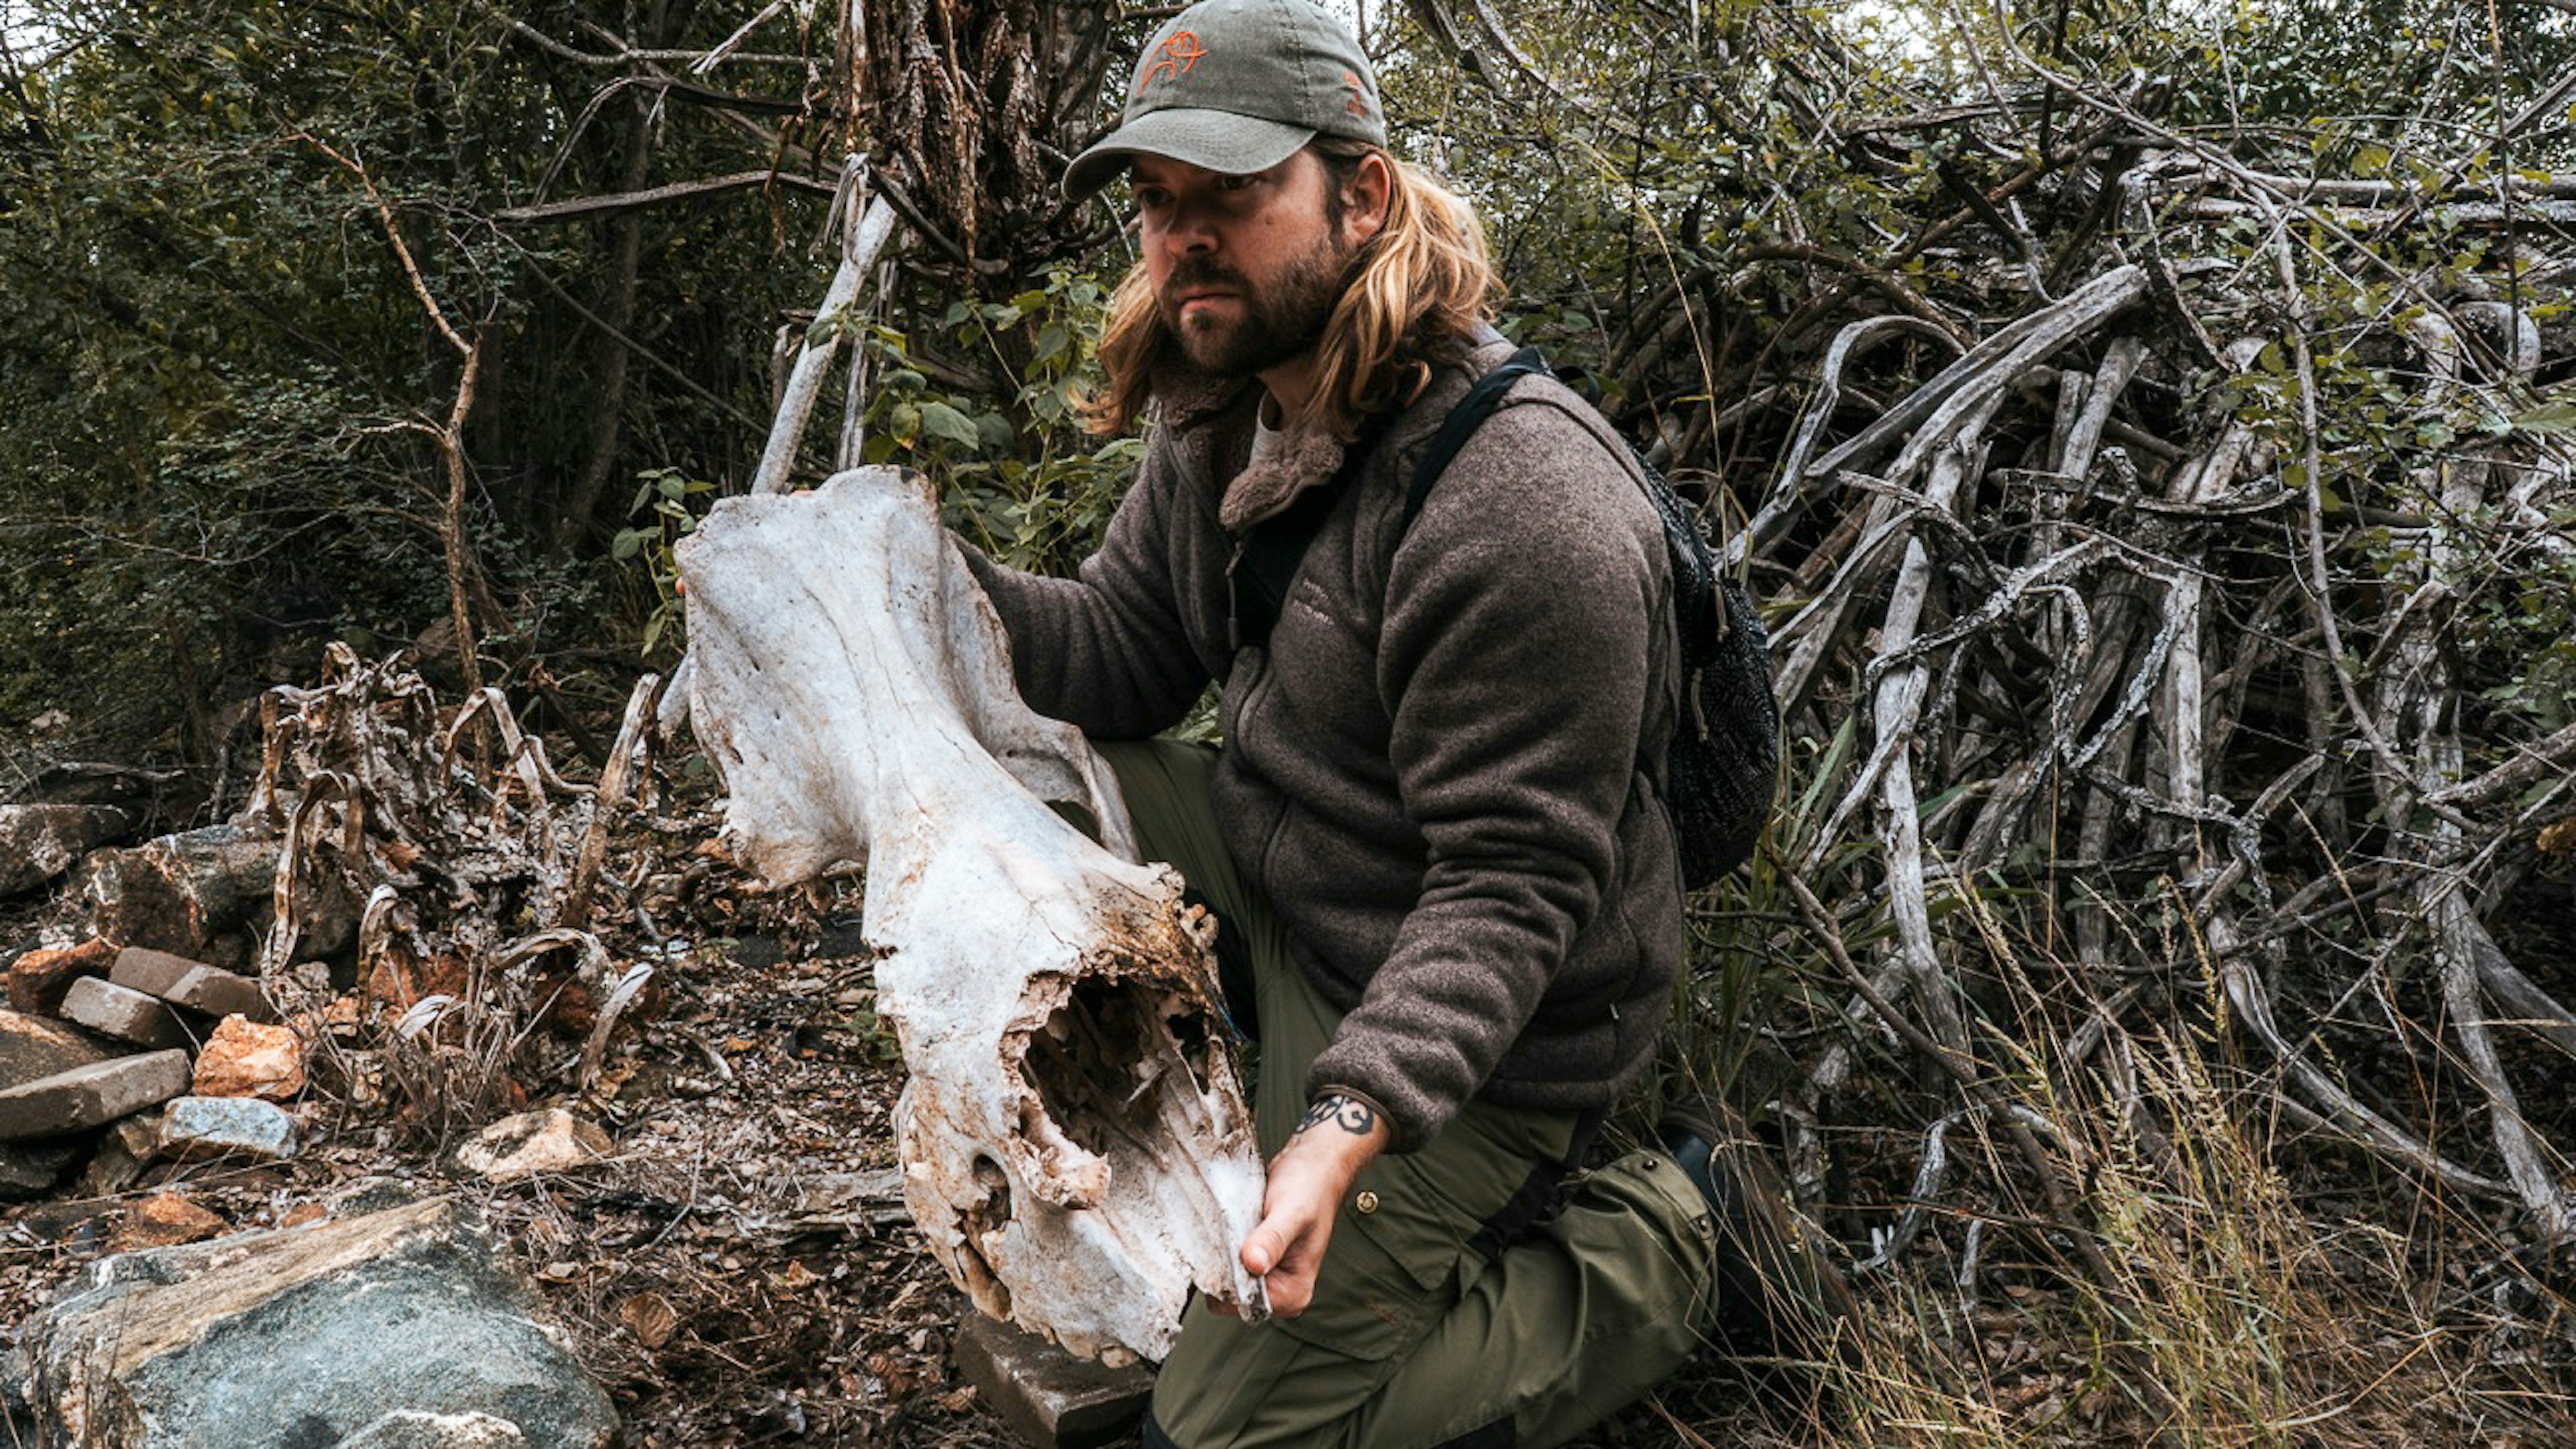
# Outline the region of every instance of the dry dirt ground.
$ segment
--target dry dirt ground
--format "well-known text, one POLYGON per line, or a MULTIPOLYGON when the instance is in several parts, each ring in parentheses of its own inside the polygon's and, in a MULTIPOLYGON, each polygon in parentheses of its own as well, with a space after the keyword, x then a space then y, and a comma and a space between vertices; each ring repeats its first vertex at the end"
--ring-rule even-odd
MULTIPOLYGON (((0 1324, 13 1326, 115 1241, 131 1205, 152 1192, 179 1190, 238 1229, 259 1228, 382 1181, 478 1202, 503 1234, 623 1416, 626 1449, 775 1445, 1009 1446, 1011 1434, 950 1366, 949 1344, 967 1306, 920 1248, 895 1193, 889 1112, 902 1081, 893 1041, 871 1011, 870 959, 859 940, 857 887, 760 888, 702 850, 712 819, 664 815, 615 872, 638 886, 609 944, 622 960, 659 958, 658 1009, 628 1021, 598 1086, 578 1099, 543 1084, 517 1093, 531 1105, 568 1105, 609 1130, 615 1154, 581 1169, 498 1185, 455 1167, 448 1155, 472 1123, 437 1131, 421 1113, 362 1099, 330 1048, 317 1053, 302 1156, 286 1165, 162 1164, 112 1198, 57 1197, 0 1211, 0 1324)), ((2005 1428, 1957 1442, 2098 1445, 2159 1442, 2159 1432, 2101 1389, 2103 1356, 2064 1320, 2060 1287, 1998 1230, 1982 1269, 1985 1303, 1941 1338, 1929 1325, 1895 1350, 1917 1370, 1961 1385, 1963 1402, 1922 1408, 2005 1428)), ((1882 1410, 1857 1438, 1816 1422, 1711 1356, 1586 1440, 1593 1449, 1648 1445, 1782 1446, 1856 1442, 1951 1443, 1946 1431, 1882 1410)), ((2567 1396, 2576 1336, 2563 1329, 2521 1342, 2532 1357, 2495 1401, 2511 1409, 2481 1427, 2452 1412, 2394 1415, 2390 1438, 2351 1438, 2363 1414, 2309 1428, 2253 1425, 2226 1443, 2475 1445, 2479 1449, 2561 1449, 2576 1444, 2509 1402, 2567 1396)), ((1861 1123, 1841 1131, 1841 1200, 1880 1206, 1839 1225, 1848 1234, 1894 1220, 1919 1148, 1915 1129, 1861 1123)), ((2310 1158, 2313 1215, 2367 1221, 2357 1165, 2348 1210, 2327 1198, 2339 1170, 2330 1158, 2310 1158)), ((1959 1217, 1927 1236, 1919 1282, 1943 1282, 1959 1217)), ((1882 1283, 1869 1299, 1903 1339, 1917 1313, 1882 1283)), ((32 945, 39 920, 27 909, 0 923, 0 945, 32 945)), ((2453 1300, 2474 1297, 2473 1265, 2451 1265, 2453 1300)), ((2396 1338, 2379 1361, 2410 1373, 2415 1351, 2396 1338)))
MULTIPOLYGON (((950 1365, 950 1340, 968 1306, 920 1247, 894 1188, 890 1109, 903 1080, 893 1040, 871 1012, 869 958, 858 943, 856 892, 765 892, 725 879, 703 893, 731 934, 672 944, 661 1012, 633 1026, 599 1086, 585 1098, 532 1097, 571 1106, 611 1132, 614 1155, 576 1170, 495 1185, 451 1161, 462 1130, 441 1138, 382 1104, 364 1111, 333 1089, 333 1064, 317 1058, 314 1091, 296 1107, 306 1142, 297 1160, 270 1166, 156 1163, 129 1189, 103 1198, 64 1194, 0 1211, 0 1324, 15 1325, 117 1242, 133 1204, 175 1190, 240 1229, 269 1227, 315 1204, 333 1210, 384 1188, 457 1195, 484 1208, 623 1415, 625 1449, 782 1444, 1007 1446, 1018 1442, 950 1365)), ((1675 1443, 1656 1408, 1638 1408, 1598 1443, 1675 1443)), ((35 922, 22 912, 10 938, 31 941, 35 922)))

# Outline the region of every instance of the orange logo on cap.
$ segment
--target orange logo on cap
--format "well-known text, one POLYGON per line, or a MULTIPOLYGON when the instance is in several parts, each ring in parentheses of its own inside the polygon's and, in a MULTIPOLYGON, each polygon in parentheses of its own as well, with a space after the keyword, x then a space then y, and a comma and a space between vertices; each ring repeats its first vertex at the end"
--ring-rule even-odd
POLYGON ((1346 102, 1346 110, 1355 117, 1365 119, 1368 115, 1368 107, 1364 99, 1365 91, 1364 85, 1356 73, 1345 70, 1342 78, 1351 93, 1346 102))
POLYGON ((1188 72, 1198 59, 1210 53, 1203 48, 1194 32, 1180 31, 1165 40, 1159 48, 1162 54, 1138 81, 1138 92, 1157 79, 1172 79, 1188 72))

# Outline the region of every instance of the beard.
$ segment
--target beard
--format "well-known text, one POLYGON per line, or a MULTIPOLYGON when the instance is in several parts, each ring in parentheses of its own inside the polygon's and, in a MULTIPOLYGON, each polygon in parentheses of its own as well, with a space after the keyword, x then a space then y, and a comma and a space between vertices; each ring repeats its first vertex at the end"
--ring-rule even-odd
POLYGON ((1349 253, 1327 235, 1305 254, 1292 260, 1268 288, 1256 291, 1244 276, 1204 259, 1186 259, 1177 264, 1157 296, 1157 309, 1164 326, 1195 367, 1227 380, 1254 376, 1309 351, 1320 341, 1341 292, 1349 253), (1219 316, 1206 309, 1184 319, 1176 297, 1190 289, 1217 285, 1232 290, 1239 305, 1234 316, 1219 316))

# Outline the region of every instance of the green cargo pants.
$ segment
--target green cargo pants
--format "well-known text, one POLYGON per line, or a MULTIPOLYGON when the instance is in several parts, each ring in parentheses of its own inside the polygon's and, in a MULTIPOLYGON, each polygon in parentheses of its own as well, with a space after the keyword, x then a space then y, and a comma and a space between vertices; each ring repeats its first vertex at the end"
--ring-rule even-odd
MULTIPOLYGON (((1560 1444, 1650 1389, 1694 1352, 1709 1321, 1715 1240, 1705 1199, 1668 1157, 1637 1151, 1579 1179, 1561 1213, 1498 1244, 1492 1231, 1537 1175, 1551 1178, 1576 1146, 1580 1113, 1506 1108, 1479 1101, 1472 1103, 1418 1152, 1380 1158, 1361 1173, 1335 1224, 1312 1306, 1303 1316, 1250 1325, 1194 1302, 1157 1381, 1147 1442, 1196 1449, 1305 1446, 1381 1449, 1560 1444)), ((1159 740, 1099 744, 1118 781, 1147 857, 1172 862, 1250 949, 1258 995, 1255 1125, 1265 1156, 1280 1149, 1304 1113, 1303 1076, 1341 1019, 1289 960, 1285 929, 1239 878, 1220 839, 1208 789, 1216 756, 1209 748, 1159 740)))

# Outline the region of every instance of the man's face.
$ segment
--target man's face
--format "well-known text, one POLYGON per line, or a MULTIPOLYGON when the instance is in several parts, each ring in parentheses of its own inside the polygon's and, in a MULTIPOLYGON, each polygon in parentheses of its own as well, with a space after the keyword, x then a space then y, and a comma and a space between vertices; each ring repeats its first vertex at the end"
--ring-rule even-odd
POLYGON ((1138 156, 1130 178, 1139 213, 1145 258, 1162 319, 1195 366, 1222 377, 1244 377, 1267 371, 1308 351, 1318 342, 1339 294, 1351 247, 1329 195, 1330 175, 1312 152, 1301 151, 1276 167, 1247 175, 1226 175, 1163 157, 1138 156))

